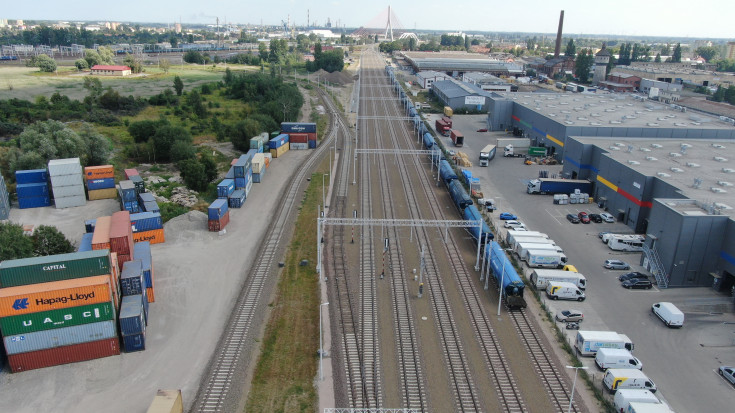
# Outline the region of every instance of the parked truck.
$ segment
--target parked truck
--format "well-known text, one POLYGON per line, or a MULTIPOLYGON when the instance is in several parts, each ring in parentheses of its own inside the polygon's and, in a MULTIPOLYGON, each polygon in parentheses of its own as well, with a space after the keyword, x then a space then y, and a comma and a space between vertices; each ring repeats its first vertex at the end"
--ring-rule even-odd
POLYGON ((524 148, 520 148, 510 144, 504 147, 503 157, 521 157, 526 156, 545 157, 547 154, 547 147, 541 147, 531 146, 524 148))
POLYGON ((441 120, 451 129, 453 125, 453 122, 451 118, 447 116, 442 116, 441 120))
POLYGON ((537 231, 522 231, 510 230, 507 231, 506 240, 507 243, 512 246, 516 243, 514 238, 521 237, 527 237, 542 238, 549 239, 548 235, 537 231))
POLYGON ((481 151, 479 157, 479 166, 488 166, 490 161, 495 157, 496 151, 496 145, 486 145, 481 151))
POLYGON ((616 412, 627 412, 629 407, 630 403, 662 404, 660 400, 650 391, 641 389, 621 389, 616 392, 613 403, 616 412))
POLYGON ((568 282, 573 284, 580 289, 586 289, 586 278, 582 274, 574 272, 550 269, 535 269, 530 276, 530 282, 538 289, 546 289, 549 282, 568 282))
POLYGON ((610 331, 593 331, 586 330, 582 331, 578 331, 575 343, 575 347, 580 355, 585 356, 595 356, 597 352, 600 348, 609 348, 626 349, 630 351, 634 351, 634 345, 630 339, 625 335, 610 331))
POLYGON ((588 180, 558 179, 544 178, 530 180, 527 186, 527 194, 555 194, 562 193, 567 194, 574 193, 577 189, 582 193, 592 193, 592 183, 588 180))
POLYGON ((603 384, 612 394, 621 389, 644 389, 654 393, 656 392, 657 388, 654 382, 645 375, 641 370, 633 369, 608 369, 603 378, 603 384))
POLYGON ((445 123, 442 119, 438 119, 435 123, 435 128, 437 132, 438 133, 444 136, 449 136, 451 127, 445 123))
POLYGON ((534 268, 556 268, 561 269, 566 265, 567 259, 566 255, 555 251, 539 250, 530 249, 526 251, 526 254, 520 258, 526 262, 529 267, 534 268))
POLYGON ((519 237, 516 239, 516 243, 513 247, 513 250, 516 254, 521 259, 526 255, 528 250, 542 250, 546 251, 564 253, 563 249, 557 245, 553 244, 553 241, 540 238, 531 238, 527 240, 530 241, 525 243, 526 239, 519 237))
POLYGON ((464 142, 464 138, 463 134, 459 131, 455 129, 450 130, 450 135, 451 139, 455 146, 460 147, 462 147, 464 142))

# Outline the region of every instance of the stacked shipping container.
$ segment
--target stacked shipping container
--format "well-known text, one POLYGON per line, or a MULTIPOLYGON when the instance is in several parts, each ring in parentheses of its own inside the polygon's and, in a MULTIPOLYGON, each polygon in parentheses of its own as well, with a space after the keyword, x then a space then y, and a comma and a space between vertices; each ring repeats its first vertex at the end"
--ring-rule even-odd
POLYGON ((289 136, 286 134, 280 134, 274 138, 269 141, 270 152, 273 158, 277 158, 284 155, 289 149, 289 136))
POLYGON ((127 211, 131 213, 136 213, 140 212, 140 206, 138 202, 138 194, 136 190, 135 184, 130 180, 120 181, 118 188, 118 192, 120 197, 121 209, 127 211))
POLYGON ((141 261, 142 270, 145 284, 147 301, 151 303, 155 301, 155 284, 154 273, 150 243, 150 242, 145 241, 134 243, 134 256, 136 259, 141 261))
POLYGON ((299 150, 316 148, 317 136, 317 132, 316 123, 285 122, 281 122, 281 132, 289 135, 290 147, 291 150, 299 150))
POLYGON ((129 211, 120 211, 114 213, 111 218, 109 233, 109 240, 111 252, 117 253, 118 265, 121 269, 124 263, 133 259, 133 235, 129 211))
POLYGON ((117 197, 117 192, 115 188, 114 173, 114 169, 112 165, 104 165, 100 166, 93 166, 84 168, 88 198, 90 200, 109 199, 113 199, 117 197))
POLYGON ((48 164, 48 170, 52 186, 56 208, 59 209, 86 205, 86 199, 83 181, 82 169, 79 158, 50 160, 48 164))
POLYGON ((20 170, 15 172, 16 182, 16 192, 18 199, 20 209, 43 207, 50 206, 50 197, 48 185, 48 174, 46 169, 37 169, 35 170, 20 170))
POLYGON ((252 165, 252 170, 253 174, 252 177, 254 183, 261 183, 264 175, 266 171, 266 159, 263 153, 258 153, 253 156, 252 165))
POLYGON ((208 207, 208 230, 210 231, 217 232, 223 230, 229 222, 230 217, 229 216, 228 202, 224 199, 217 199, 208 207))
POLYGON ((165 242, 165 236, 162 219, 160 212, 145 212, 143 213, 131 214, 130 218, 133 235, 133 239, 135 243, 144 242, 149 242, 153 244, 161 243, 165 242))

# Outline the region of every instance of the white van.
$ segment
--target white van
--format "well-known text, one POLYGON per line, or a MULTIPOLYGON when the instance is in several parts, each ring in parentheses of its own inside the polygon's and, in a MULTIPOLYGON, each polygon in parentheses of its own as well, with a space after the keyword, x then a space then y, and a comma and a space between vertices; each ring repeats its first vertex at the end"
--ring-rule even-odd
POLYGON ((673 304, 669 302, 660 302, 652 305, 652 312, 658 316, 668 327, 673 328, 682 328, 684 321, 684 314, 673 304))
POLYGON ((603 384, 612 394, 621 389, 645 389, 655 393, 657 389, 655 383, 639 370, 633 369, 608 369, 603 378, 603 384))
POLYGON ((599 368, 603 371, 610 368, 642 369, 642 363, 627 350, 625 349, 604 348, 600 348, 595 355, 595 362, 599 368))
POLYGON ((561 299, 583 301, 585 300, 585 294, 574 284, 567 282, 561 282, 549 281, 546 290, 547 297, 556 300, 561 299))
POLYGON ((622 389, 617 391, 614 397, 613 403, 616 412, 623 412, 628 410, 630 403, 640 403, 661 404, 661 402, 654 394, 647 390, 631 389, 622 389))

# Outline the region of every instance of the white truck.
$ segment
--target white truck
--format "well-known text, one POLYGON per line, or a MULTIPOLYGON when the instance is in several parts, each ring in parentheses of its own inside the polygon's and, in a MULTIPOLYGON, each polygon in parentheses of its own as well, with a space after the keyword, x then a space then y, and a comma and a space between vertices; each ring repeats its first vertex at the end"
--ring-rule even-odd
POLYGON ((603 385, 607 388, 610 393, 614 393, 619 390, 624 389, 643 389, 648 390, 653 393, 655 393, 657 389, 655 383, 644 374, 641 370, 633 369, 608 369, 603 378, 603 385))
POLYGON ((536 250, 531 249, 526 251, 526 254, 520 258, 526 262, 529 267, 536 268, 556 268, 561 269, 566 265, 567 259, 566 255, 555 251, 536 250))
POLYGON ((530 276, 530 282, 538 289, 546 289, 549 281, 562 282, 568 282, 574 284, 580 289, 586 289, 586 278, 582 274, 574 272, 561 270, 549 269, 535 269, 530 276))
POLYGON ((582 330, 577 333, 575 343, 575 347, 578 353, 583 356, 595 356, 597 351, 602 348, 626 349, 630 351, 634 351, 634 345, 630 339, 625 335, 610 331, 600 331, 582 330))
MULTIPOLYGON (((534 236, 530 236, 526 237, 522 236, 515 236, 512 243, 509 243, 509 245, 517 254, 521 255, 520 246, 521 244, 530 245, 551 245, 557 248, 560 248, 554 244, 553 240, 546 238, 534 236)), ((544 249, 543 247, 539 249, 544 249)))
POLYGON ((562 282, 548 281, 546 289, 546 294, 550 299, 555 300, 561 299, 566 300, 584 301, 586 297, 584 293, 574 284, 566 282, 562 282))
POLYGON ((663 403, 653 404, 655 403, 637 402, 630 402, 627 409, 626 408, 625 413, 675 413, 669 406, 663 403))
POLYGON ((507 231, 506 240, 507 244, 511 245, 515 245, 514 237, 529 237, 544 238, 549 239, 549 235, 536 231, 518 231, 511 230, 507 231))
POLYGON ((621 389, 616 392, 613 402, 614 406, 616 412, 625 412, 628 410, 630 403, 662 404, 660 400, 651 392, 649 390, 639 389, 621 389))
POLYGON ((517 254, 519 258, 523 257, 529 249, 550 251, 563 253, 562 248, 554 244, 549 242, 545 243, 527 242, 520 241, 514 246, 513 250, 517 254))
POLYGON ((530 144, 530 140, 526 138, 499 138, 497 141, 497 147, 503 148, 503 157, 511 157, 515 155, 518 151, 524 152, 525 153, 531 145, 530 144))
POLYGON ((479 160, 479 166, 488 166, 490 160, 494 159, 496 152, 496 145, 487 145, 480 151, 479 160))
POLYGON ((610 368, 615 368, 642 369, 642 363, 627 350, 623 349, 600 348, 595 356, 595 363, 603 371, 610 368))

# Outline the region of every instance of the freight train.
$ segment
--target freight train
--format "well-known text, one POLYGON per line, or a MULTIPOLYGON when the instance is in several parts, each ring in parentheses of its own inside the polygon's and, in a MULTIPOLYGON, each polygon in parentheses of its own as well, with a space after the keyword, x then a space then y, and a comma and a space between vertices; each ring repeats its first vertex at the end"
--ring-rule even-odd
POLYGON ((501 286, 502 295, 509 309, 526 308, 526 303, 523 294, 525 289, 525 285, 505 253, 498 243, 493 241, 490 245, 486 245, 484 250, 485 260, 489 260, 493 275, 495 277, 497 285, 501 286))

